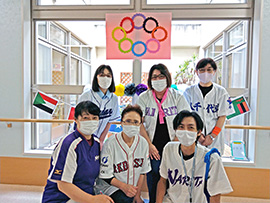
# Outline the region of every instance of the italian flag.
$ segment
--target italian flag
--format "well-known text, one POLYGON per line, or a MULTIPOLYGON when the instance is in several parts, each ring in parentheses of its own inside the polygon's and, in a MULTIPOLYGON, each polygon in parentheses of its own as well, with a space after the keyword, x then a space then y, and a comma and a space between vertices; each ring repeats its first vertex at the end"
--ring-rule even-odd
POLYGON ((37 93, 34 100, 33 105, 34 106, 50 114, 54 114, 53 113, 57 105, 58 102, 59 101, 43 93, 39 92, 37 92, 37 93))

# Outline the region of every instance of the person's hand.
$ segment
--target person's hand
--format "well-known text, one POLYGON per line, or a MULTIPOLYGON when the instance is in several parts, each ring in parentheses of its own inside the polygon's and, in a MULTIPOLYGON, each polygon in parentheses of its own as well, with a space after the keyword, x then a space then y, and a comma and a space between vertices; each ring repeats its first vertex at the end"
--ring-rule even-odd
POLYGON ((128 184, 127 183, 123 189, 123 192, 129 197, 134 197, 137 193, 137 191, 138 187, 128 184))
POLYGON ((155 146, 151 143, 149 146, 149 154, 151 159, 153 159, 160 160, 160 156, 158 151, 155 146))
POLYGON ((98 195, 94 195, 93 197, 95 198, 93 199, 95 203, 114 203, 114 202, 109 196, 102 194, 98 195))
POLYGON ((204 133, 203 135, 202 132, 198 140, 201 145, 205 145, 203 144, 205 140, 205 138, 204 133))
POLYGON ((143 199, 141 198, 140 194, 136 194, 136 195, 133 200, 133 203, 144 203, 143 199))
POLYGON ((211 145, 213 141, 209 135, 208 134, 205 138, 205 139, 202 145, 207 146, 211 145))

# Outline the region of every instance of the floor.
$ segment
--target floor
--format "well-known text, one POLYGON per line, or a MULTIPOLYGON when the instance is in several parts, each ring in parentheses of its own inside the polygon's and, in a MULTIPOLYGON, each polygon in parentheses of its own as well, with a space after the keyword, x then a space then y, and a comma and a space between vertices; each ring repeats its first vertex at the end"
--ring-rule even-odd
MULTIPOLYGON (((0 184, 0 202, 15 203, 37 203, 41 202, 42 193, 43 191, 43 187, 39 186, 34 186, 18 185, 0 184)), ((250 203, 270 203, 270 199, 259 199, 247 198, 229 197, 225 196, 221 198, 221 202, 224 203, 243 203, 241 202, 250 203)))

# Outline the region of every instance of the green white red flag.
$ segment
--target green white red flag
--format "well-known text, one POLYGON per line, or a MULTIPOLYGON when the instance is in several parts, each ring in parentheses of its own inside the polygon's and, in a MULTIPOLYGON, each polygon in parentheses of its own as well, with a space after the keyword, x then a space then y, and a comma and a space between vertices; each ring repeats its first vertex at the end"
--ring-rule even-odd
POLYGON ((50 114, 54 114, 53 113, 58 103, 58 100, 55 99, 44 93, 42 93, 38 91, 36 94, 36 95, 33 102, 33 106, 34 106, 50 114))

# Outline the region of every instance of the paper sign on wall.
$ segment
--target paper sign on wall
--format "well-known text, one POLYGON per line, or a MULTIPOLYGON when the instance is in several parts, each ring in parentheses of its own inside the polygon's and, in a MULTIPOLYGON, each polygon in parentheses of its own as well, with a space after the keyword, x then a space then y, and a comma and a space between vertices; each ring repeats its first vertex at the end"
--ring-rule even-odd
POLYGON ((124 14, 106 14, 106 59, 133 59, 137 58, 142 59, 171 59, 171 13, 128 13, 124 14))
POLYGON ((245 145, 243 141, 232 141, 231 144, 231 151, 233 160, 247 160, 246 154, 245 145))

